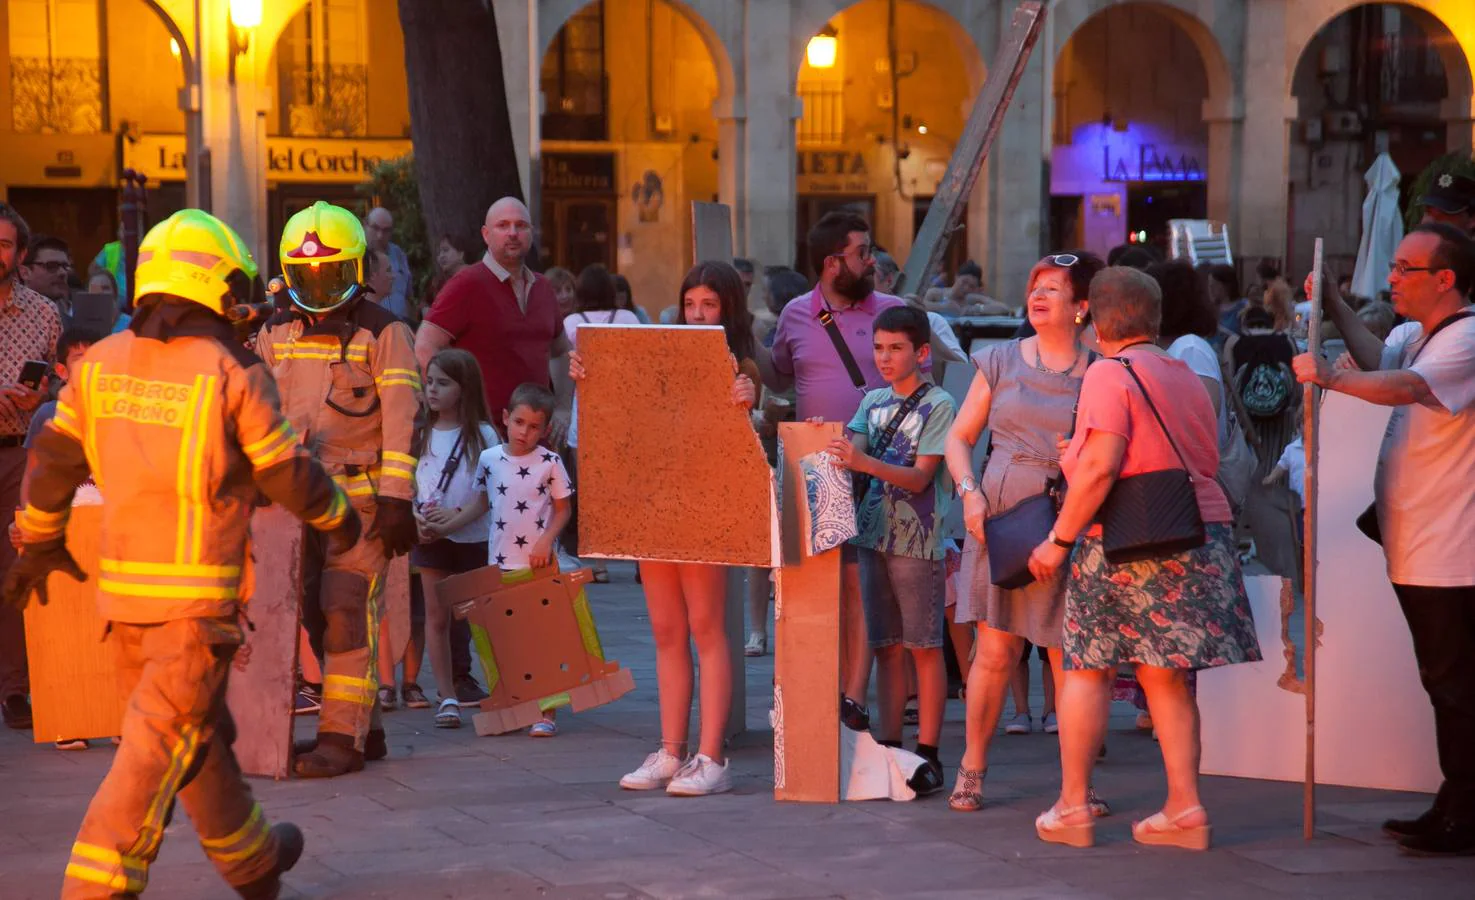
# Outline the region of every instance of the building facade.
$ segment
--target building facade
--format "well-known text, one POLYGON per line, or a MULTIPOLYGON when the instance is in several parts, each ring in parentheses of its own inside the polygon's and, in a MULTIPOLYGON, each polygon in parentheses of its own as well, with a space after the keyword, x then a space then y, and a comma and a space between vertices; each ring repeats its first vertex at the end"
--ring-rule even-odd
MULTIPOLYGON (((850 207, 872 220, 878 243, 904 258, 946 167, 1017 3, 1004 0, 493 0, 523 185, 539 224, 544 262, 577 268, 598 261, 628 275, 643 306, 667 306, 692 255, 690 202, 717 200, 732 208, 735 251, 763 263, 808 266, 802 235, 824 211, 850 207)), ((1332 265, 1350 270, 1359 235, 1364 170, 1386 148, 1409 182, 1442 152, 1471 150, 1475 3, 1459 0, 1364 3, 1353 0, 1049 0, 1047 21, 948 254, 949 266, 976 259, 990 294, 1017 303, 1027 271, 1045 248, 1105 250, 1131 240, 1159 241, 1170 217, 1209 218, 1227 223, 1242 268, 1268 256, 1304 269, 1314 237, 1325 236, 1332 265)), ((0 80, 0 189, 39 229, 67 236, 83 260, 114 235, 119 172, 129 166, 150 176, 154 216, 204 196, 264 254, 287 215, 316 198, 363 203, 355 188, 373 162, 410 151, 407 91, 395 0, 0 0, 0 27, 10 48, 0 80)))

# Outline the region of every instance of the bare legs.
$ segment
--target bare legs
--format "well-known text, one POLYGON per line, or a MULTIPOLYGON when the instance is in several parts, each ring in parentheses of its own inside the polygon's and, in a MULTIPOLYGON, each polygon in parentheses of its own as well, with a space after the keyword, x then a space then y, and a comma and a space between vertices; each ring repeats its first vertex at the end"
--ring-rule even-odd
MULTIPOLYGON (((1187 670, 1137 666, 1137 678, 1147 697, 1164 762, 1168 792, 1162 812, 1170 819, 1189 809, 1200 805, 1198 775, 1200 755, 1199 721, 1196 701, 1188 690, 1187 670)), ((1183 818, 1178 824, 1184 828, 1207 823, 1207 815, 1201 811, 1183 818)))
POLYGON ((451 657, 450 636, 451 613, 449 605, 439 599, 436 590, 437 585, 448 576, 448 572, 421 568, 420 575, 425 601, 426 620, 424 641, 430 660, 433 678, 442 699, 456 697, 451 657))
POLYGON ((747 628, 749 637, 762 636, 766 645, 768 636, 768 613, 770 594, 770 570, 749 567, 746 574, 747 604, 747 628))
POLYGON ((973 770, 981 770, 987 767, 987 752, 1003 709, 1004 699, 1024 644, 1023 638, 991 628, 985 624, 978 623, 973 662, 967 672, 965 743, 962 767, 973 770))
POLYGON ((725 567, 713 565, 639 562, 656 650, 657 676, 663 747, 677 757, 686 756, 694 678, 690 644, 695 643, 701 666, 699 752, 720 763, 723 759, 723 736, 731 701, 731 669, 725 627, 725 567))
POLYGON ((860 588, 859 562, 856 558, 843 556, 840 601, 841 623, 841 684, 844 694, 864 708, 866 704, 873 655, 869 645, 860 588))

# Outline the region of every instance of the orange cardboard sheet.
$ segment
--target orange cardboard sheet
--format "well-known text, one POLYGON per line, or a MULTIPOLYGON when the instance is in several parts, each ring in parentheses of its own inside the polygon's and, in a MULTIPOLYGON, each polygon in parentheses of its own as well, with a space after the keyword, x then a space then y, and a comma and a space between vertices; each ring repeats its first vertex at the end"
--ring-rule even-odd
POLYGON ((479 735, 500 734, 528 727, 541 719, 543 711, 569 705, 575 712, 609 703, 635 688, 632 677, 615 662, 605 660, 583 586, 592 580, 592 571, 583 569, 560 574, 554 567, 535 571, 506 572, 491 566, 445 579, 436 588, 439 598, 470 623, 490 695, 473 721, 479 735))
POLYGON ((815 556, 804 555, 802 536, 809 523, 800 459, 825 447, 842 432, 840 424, 781 423, 779 428, 784 556, 785 565, 778 571, 775 611, 776 628, 773 720, 776 800, 835 803, 840 800, 839 629, 842 549, 835 548, 815 556))
POLYGON ((777 521, 772 472, 746 413, 730 401, 735 368, 721 327, 683 326, 591 326, 581 326, 578 340, 588 377, 579 384, 579 541, 581 555, 763 567, 777 566, 777 521))

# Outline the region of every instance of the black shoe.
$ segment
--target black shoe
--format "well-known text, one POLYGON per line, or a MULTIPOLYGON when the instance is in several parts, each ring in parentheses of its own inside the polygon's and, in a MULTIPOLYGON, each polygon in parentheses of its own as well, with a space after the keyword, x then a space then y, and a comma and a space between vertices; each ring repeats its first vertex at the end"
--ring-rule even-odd
POLYGON ((866 708, 850 698, 842 695, 840 705, 840 717, 842 724, 854 731, 861 732, 869 731, 870 721, 866 708))
POLYGON ((315 747, 309 752, 298 756, 294 763, 294 773, 301 778, 329 778, 360 771, 364 768, 365 755, 354 749, 351 736, 334 733, 320 734, 315 747))
MULTIPOLYGON (((364 761, 376 761, 386 758, 388 754, 386 732, 382 729, 372 729, 367 733, 364 755, 364 761)), ((295 755, 299 756, 309 754, 315 751, 318 745, 318 738, 311 738, 294 742, 293 749, 295 755)))
POLYGON ((1422 833, 1404 838, 1399 841, 1399 847, 1405 853, 1412 856, 1435 857, 1475 856, 1475 825, 1455 822, 1441 816, 1437 822, 1422 833))
POLYGON ((923 765, 917 769, 907 783, 909 787, 915 791, 918 796, 928 796, 942 790, 945 785, 942 765, 934 760, 926 759, 923 765))
POLYGON ((21 694, 12 694, 4 699, 3 704, 0 704, 0 715, 8 728, 19 730, 30 729, 32 725, 32 713, 30 704, 26 696, 21 694))
POLYGON ((300 858, 304 848, 304 838, 299 828, 291 823, 278 823, 270 829, 277 842, 278 860, 272 871, 247 884, 236 887, 238 894, 246 900, 276 900, 280 891, 280 876, 291 869, 300 858))
POLYGON ((1441 816, 1436 808, 1431 808, 1417 818, 1409 820, 1389 819, 1382 823, 1382 831, 1387 835, 1396 839, 1400 839, 1422 835, 1434 828, 1441 822, 1441 816))
POLYGON ((489 694, 484 690, 472 676, 468 674, 455 680, 455 690, 458 703, 463 706, 479 706, 482 701, 488 698, 489 694))

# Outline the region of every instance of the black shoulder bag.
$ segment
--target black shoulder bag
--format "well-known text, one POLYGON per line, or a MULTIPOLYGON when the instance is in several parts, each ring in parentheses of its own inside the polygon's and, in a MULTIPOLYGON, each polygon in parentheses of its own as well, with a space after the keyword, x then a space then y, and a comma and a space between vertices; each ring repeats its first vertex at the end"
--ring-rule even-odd
MULTIPOLYGON (((1358 529, 1377 544, 1382 545, 1382 534, 1375 501, 1371 504, 1355 519, 1355 524, 1358 529)), ((1442 319, 1430 333, 1408 364, 1411 367, 1440 331, 1460 320, 1471 317, 1475 312, 1468 309, 1442 319)))
MULTIPOLYGON (((901 424, 916 408, 932 386, 930 382, 923 381, 921 385, 903 400, 883 431, 874 447, 867 446, 867 455, 880 458, 888 448, 901 424)), ((859 473, 852 473, 852 484, 854 497, 858 505, 870 487, 871 476, 859 473)))
POLYGON ((834 319, 833 312, 825 301, 818 317, 854 385, 859 391, 864 393, 866 389, 866 380, 837 325, 834 319))
POLYGON ((1108 562, 1115 565, 1168 557, 1203 546, 1208 539, 1199 508, 1192 476, 1186 461, 1128 358, 1114 357, 1134 380, 1183 467, 1160 470, 1117 479, 1097 514, 1103 528, 1103 551, 1108 562))

